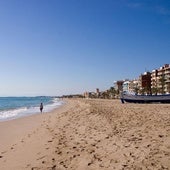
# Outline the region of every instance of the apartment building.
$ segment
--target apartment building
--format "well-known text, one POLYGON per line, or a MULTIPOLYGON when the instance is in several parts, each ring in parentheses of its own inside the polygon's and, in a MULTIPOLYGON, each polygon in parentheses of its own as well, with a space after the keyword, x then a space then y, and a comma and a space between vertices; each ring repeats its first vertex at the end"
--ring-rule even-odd
POLYGON ((129 92, 129 87, 130 81, 125 81, 125 83, 124 81, 122 85, 123 87, 123 91, 125 92, 129 92))
POLYGON ((139 93, 142 94, 151 94, 151 73, 149 72, 145 72, 145 73, 140 75, 139 78, 139 85, 138 83, 139 89, 139 93))
POLYGON ((137 94, 139 93, 139 80, 137 79, 133 79, 135 80, 131 80, 129 86, 129 92, 137 94))
POLYGON ((151 84, 152 94, 157 94, 158 92, 158 70, 152 70, 151 75, 151 84))
POLYGON ((115 90, 119 90, 119 92, 124 91, 124 92, 128 92, 138 94, 139 90, 139 80, 138 79, 130 80, 127 79, 125 80, 115 82, 114 86, 115 90))
POLYGON ((130 81, 131 80, 124 80, 116 81, 114 84, 115 89, 119 91, 119 92, 124 91, 132 92, 138 94, 170 94, 170 64, 165 64, 165 65, 161 67, 158 69, 152 70, 152 72, 145 72, 145 73, 140 75, 138 79, 130 81))
POLYGON ((167 64, 166 68, 165 66, 165 73, 164 71, 165 75, 165 93, 170 94, 170 64, 167 64))
POLYGON ((121 92, 123 91, 123 85, 124 81, 123 80, 119 80, 119 81, 114 82, 114 87, 116 91, 121 92))
POLYGON ((169 94, 170 92, 170 64, 165 64, 165 65, 156 70, 153 70, 151 75, 151 79, 152 83, 151 82, 152 91, 159 94, 169 94))

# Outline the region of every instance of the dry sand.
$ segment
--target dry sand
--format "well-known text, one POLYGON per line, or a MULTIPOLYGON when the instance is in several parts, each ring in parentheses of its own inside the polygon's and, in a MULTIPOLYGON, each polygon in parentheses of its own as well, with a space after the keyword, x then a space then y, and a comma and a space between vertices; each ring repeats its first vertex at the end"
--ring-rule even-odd
POLYGON ((126 169, 133 170, 155 170, 170 169, 170 104, 122 104, 117 100, 98 100, 74 99, 72 100, 68 100, 66 105, 48 114, 41 114, 10 121, 6 122, 0 122, 0 170, 22 170, 26 169, 33 170, 111 170, 115 169, 120 170, 126 169))

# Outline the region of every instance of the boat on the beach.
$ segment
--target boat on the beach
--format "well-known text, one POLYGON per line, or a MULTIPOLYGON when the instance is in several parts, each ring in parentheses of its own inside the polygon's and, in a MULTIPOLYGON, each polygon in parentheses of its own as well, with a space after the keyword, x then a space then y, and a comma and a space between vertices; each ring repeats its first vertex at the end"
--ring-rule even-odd
POLYGON ((129 94, 124 92, 122 93, 120 98, 122 103, 126 102, 135 103, 170 103, 170 94, 156 95, 143 95, 129 94))

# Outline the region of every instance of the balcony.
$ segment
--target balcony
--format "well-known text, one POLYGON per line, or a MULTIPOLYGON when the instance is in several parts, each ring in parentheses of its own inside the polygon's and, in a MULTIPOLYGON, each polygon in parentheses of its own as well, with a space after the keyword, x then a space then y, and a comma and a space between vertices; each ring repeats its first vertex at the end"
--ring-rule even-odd
POLYGON ((163 73, 167 74, 170 74, 170 70, 167 70, 163 73))
POLYGON ((163 75, 163 72, 159 72, 158 75, 159 76, 163 75))
POLYGON ((166 80, 167 79, 170 78, 170 75, 165 75, 166 80))
POLYGON ((168 79, 164 82, 166 83, 170 83, 170 79, 168 79))

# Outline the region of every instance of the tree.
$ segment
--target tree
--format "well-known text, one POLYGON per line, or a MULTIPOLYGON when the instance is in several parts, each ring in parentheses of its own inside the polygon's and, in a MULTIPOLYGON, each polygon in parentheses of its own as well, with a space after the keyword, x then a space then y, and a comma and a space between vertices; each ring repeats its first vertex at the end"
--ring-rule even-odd
POLYGON ((139 91, 140 94, 144 95, 145 89, 143 88, 142 87, 139 91))
POLYGON ((108 97, 108 93, 106 91, 102 93, 102 98, 107 99, 108 97))
POLYGON ((170 82, 168 82, 167 87, 167 92, 170 93, 170 82))
POLYGON ((158 92, 158 88, 157 87, 153 87, 151 90, 153 94, 157 94, 158 92))
POLYGON ((114 98, 116 94, 116 91, 114 87, 110 87, 109 92, 109 96, 110 98, 114 98))
POLYGON ((138 94, 139 92, 139 88, 136 86, 134 89, 135 94, 138 94))

